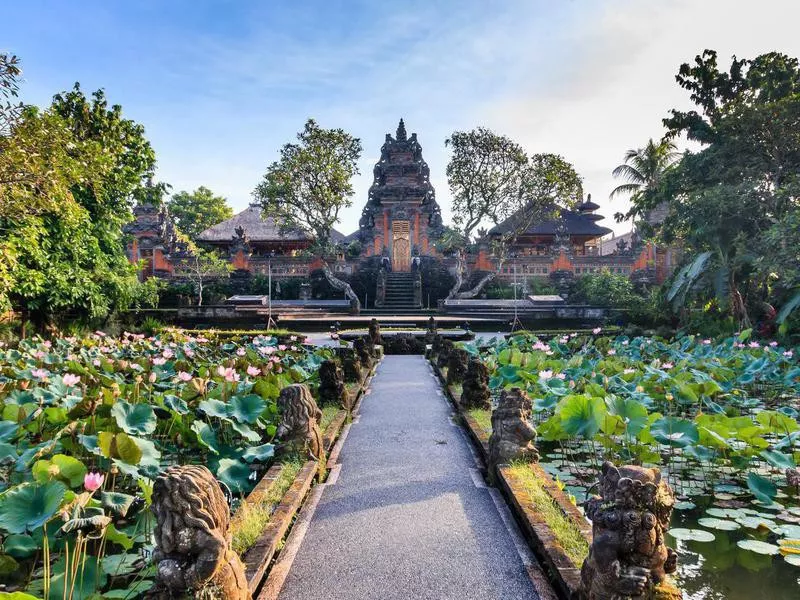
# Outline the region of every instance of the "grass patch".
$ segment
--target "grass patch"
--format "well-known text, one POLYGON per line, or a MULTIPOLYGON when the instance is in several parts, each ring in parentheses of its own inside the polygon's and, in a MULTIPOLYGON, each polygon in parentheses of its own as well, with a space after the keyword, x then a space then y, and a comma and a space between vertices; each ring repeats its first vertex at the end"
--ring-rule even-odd
POLYGON ((346 389, 351 398, 351 399, 355 399, 356 395, 361 387, 361 384, 357 382, 350 382, 345 384, 346 389))
POLYGON ((589 548, 588 544, 570 518, 566 516, 558 505, 544 488, 540 479, 534 475, 527 463, 515 462, 510 467, 511 473, 523 484, 525 492, 529 495, 529 499, 552 531, 567 555, 579 568, 588 554, 589 548))
POLYGON ((261 500, 256 504, 243 502, 231 521, 232 547, 240 556, 253 545, 269 522, 274 511, 300 471, 304 463, 298 457, 287 460, 283 463, 284 467, 279 476, 261 500))
POLYGON ((467 411, 467 412, 487 434, 491 434, 492 430, 491 418, 492 410, 476 409, 472 409, 467 411))
POLYGON ((456 383, 448 386, 453 397, 456 402, 459 402, 463 391, 463 387, 461 383, 456 383))
POLYGON ((341 409, 341 407, 332 404, 330 405, 326 405, 321 407, 322 412, 322 416, 320 424, 320 429, 324 433, 327 428, 341 409))

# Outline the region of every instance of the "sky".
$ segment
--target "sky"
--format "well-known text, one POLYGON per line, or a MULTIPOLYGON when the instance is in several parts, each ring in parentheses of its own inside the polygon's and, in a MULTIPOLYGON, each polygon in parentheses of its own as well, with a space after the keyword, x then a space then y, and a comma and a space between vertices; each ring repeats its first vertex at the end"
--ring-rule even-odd
POLYGON ((606 219, 600 223, 622 234, 630 225, 614 223, 613 213, 626 210, 627 200, 608 197, 617 183, 610 174, 629 148, 637 148, 664 134, 661 121, 672 108, 691 108, 687 94, 674 82, 678 67, 708 48, 716 49, 725 67, 733 54, 742 59, 775 50, 800 57, 800 0, 261 0, 24 0, 3 0, 0 49, 20 56, 23 68, 23 101, 46 106, 53 95, 79 82, 86 92, 103 87, 110 101, 122 105, 124 115, 144 125, 158 158, 158 177, 179 192, 203 185, 226 197, 237 211, 252 201, 251 193, 284 143, 291 142, 310 116, 324 127, 342 128, 361 139, 364 148, 352 206, 341 213, 340 232, 355 231, 386 132, 394 132, 402 116, 409 132, 417 132, 445 220, 449 220, 450 195, 445 175, 448 153, 443 141, 454 131, 484 126, 512 138, 530 153, 558 153, 573 164, 606 219))

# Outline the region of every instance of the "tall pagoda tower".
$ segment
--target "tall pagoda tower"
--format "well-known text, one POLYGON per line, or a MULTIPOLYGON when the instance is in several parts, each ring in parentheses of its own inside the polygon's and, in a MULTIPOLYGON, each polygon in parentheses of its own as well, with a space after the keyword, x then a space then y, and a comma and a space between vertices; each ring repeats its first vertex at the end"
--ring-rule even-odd
POLYGON ((407 136, 405 125, 401 118, 394 138, 388 133, 381 149, 381 158, 374 168, 374 180, 359 223, 359 235, 366 256, 386 256, 390 258, 393 272, 410 272, 412 257, 434 254, 433 243, 442 233, 442 221, 440 209, 435 199, 435 191, 430 182, 429 168, 422 156, 422 150, 415 133, 407 136))

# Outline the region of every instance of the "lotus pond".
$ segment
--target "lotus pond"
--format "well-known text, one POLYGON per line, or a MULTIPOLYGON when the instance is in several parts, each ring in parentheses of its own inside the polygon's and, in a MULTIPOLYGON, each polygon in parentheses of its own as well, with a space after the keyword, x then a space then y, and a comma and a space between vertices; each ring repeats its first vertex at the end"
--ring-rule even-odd
POLYGON ((756 595, 773 599, 796 598, 800 595, 800 456, 800 369, 796 350, 749 339, 750 331, 718 342, 687 336, 671 343, 653 338, 601 337, 565 335, 545 341, 528 334, 491 342, 486 345, 462 344, 472 355, 479 355, 490 368, 490 386, 497 395, 505 387, 521 387, 532 397, 542 465, 562 483, 579 505, 591 492, 603 459, 661 467, 678 499, 668 540, 680 554, 678 578, 687 598, 699 600, 751 598, 756 595))
POLYGON ((135 598, 150 587, 153 574, 148 566, 153 523, 148 509, 153 480, 165 466, 198 462, 208 466, 228 491, 234 508, 271 464, 277 417, 276 401, 281 388, 291 383, 313 381, 319 365, 333 350, 309 347, 293 336, 281 341, 269 336, 240 337, 219 342, 175 332, 149 338, 131 334, 112 339, 98 332, 86 338, 31 339, 0 352, 0 598, 31 599, 135 598))

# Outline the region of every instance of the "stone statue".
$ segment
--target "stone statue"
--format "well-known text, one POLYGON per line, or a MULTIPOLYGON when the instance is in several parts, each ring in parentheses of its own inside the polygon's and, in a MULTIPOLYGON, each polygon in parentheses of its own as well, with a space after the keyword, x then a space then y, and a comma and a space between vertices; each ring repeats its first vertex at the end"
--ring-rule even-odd
POLYGON ((489 441, 489 451, 488 460, 491 477, 498 465, 509 463, 515 460, 538 461, 539 457, 538 452, 533 442, 538 434, 529 421, 532 411, 532 404, 530 399, 524 391, 516 387, 501 393, 498 405, 494 410, 491 417, 492 431, 489 441))
POLYGON ((379 322, 376 318, 372 318, 369 325, 368 332, 370 340, 373 345, 380 345, 382 341, 381 339, 380 326, 379 322))
POLYGON ((193 465, 168 467, 155 481, 152 496, 152 510, 156 516, 154 561, 157 569, 156 583, 146 596, 154 600, 164 600, 180 598, 212 598, 220 600, 251 600, 243 565, 238 555, 231 549, 230 514, 227 502, 218 482, 206 467, 193 465))
POLYGON ((600 495, 586 501, 585 511, 593 526, 593 541, 581 571, 581 599, 586 600, 610 600, 634 598, 645 600, 670 600, 682 598, 680 591, 666 579, 666 575, 677 570, 677 553, 664 544, 664 535, 668 527, 675 500, 670 486, 663 480, 659 469, 636 466, 615 467, 611 462, 604 462, 599 483, 600 495))
POLYGON ((309 457, 314 460, 321 460, 323 448, 319 424, 322 414, 306 384, 292 384, 282 389, 277 403, 281 415, 281 419, 274 438, 278 441, 277 451, 282 454, 295 453, 309 457))
POLYGON ((373 353, 370 349, 372 345, 367 342, 369 336, 363 336, 362 338, 356 338, 353 342, 353 347, 357 354, 360 362, 364 368, 371 369, 373 365, 373 353))
POLYGON ((343 408, 348 411, 352 408, 349 394, 344 383, 344 376, 342 368, 333 360, 324 360, 320 366, 319 371, 320 384, 319 387, 319 396, 321 404, 328 404, 339 405, 343 408))
POLYGON ((455 348, 449 353, 447 364, 447 373, 446 384, 451 385, 461 383, 467 370, 468 366, 469 355, 465 349, 455 348))
POLYGON ((384 306, 385 302, 386 288, 387 276, 385 268, 380 268, 378 272, 376 287, 376 292, 375 307, 380 307, 384 306))
POLYGON ((360 383, 362 379, 362 367, 357 353, 353 348, 347 347, 337 348, 337 353, 342 363, 342 367, 345 381, 360 383))
POLYGON ((455 349, 452 341, 448 339, 442 339, 437 356, 437 365, 440 369, 446 366, 449 360, 450 353, 455 349))
POLYGON ((491 408, 491 395, 488 384, 489 376, 489 371, 485 364, 479 359, 474 357, 469 360, 467 369, 462 386, 462 392, 460 403, 461 408, 465 410, 476 409, 480 409, 487 410, 491 408))

